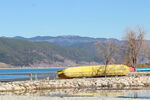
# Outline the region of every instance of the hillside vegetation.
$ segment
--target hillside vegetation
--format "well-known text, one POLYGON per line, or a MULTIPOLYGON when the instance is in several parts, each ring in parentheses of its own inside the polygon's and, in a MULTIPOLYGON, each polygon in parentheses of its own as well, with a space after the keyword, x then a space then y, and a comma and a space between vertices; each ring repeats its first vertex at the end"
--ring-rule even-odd
POLYGON ((33 42, 24 40, 20 40, 5 38, 0 38, 0 62, 1 62, 12 65, 19 66, 29 66, 34 64, 38 64, 42 63, 51 64, 59 62, 63 63, 70 62, 78 63, 87 62, 94 62, 96 58, 92 55, 88 53, 77 48, 62 46, 61 46, 46 42, 33 42))
MULTIPOLYGON (((57 66, 61 66, 65 67, 70 66, 96 64, 104 64, 106 59, 104 58, 109 50, 107 50, 108 41, 111 41, 113 46, 112 45, 113 49, 115 46, 116 52, 112 55, 115 55, 110 59, 110 63, 117 64, 125 64, 125 57, 126 51, 125 42, 126 41, 109 38, 111 39, 103 38, 92 38, 88 37, 72 36, 60 36, 56 37, 46 36, 36 36, 38 37, 28 38, 21 37, 7 38, 0 38, 0 62, 3 63, 16 66, 23 66, 42 65, 47 64, 48 66, 51 65, 54 67, 57 66), (98 52, 97 52, 95 44, 97 41, 100 42, 100 46, 96 46, 99 48, 98 52)), ((150 56, 149 49, 146 49, 147 53, 144 54, 146 55, 139 55, 138 64, 147 63, 150 56), (142 59, 145 58, 144 60, 142 59)), ((149 44, 149 41, 146 42, 149 44)))

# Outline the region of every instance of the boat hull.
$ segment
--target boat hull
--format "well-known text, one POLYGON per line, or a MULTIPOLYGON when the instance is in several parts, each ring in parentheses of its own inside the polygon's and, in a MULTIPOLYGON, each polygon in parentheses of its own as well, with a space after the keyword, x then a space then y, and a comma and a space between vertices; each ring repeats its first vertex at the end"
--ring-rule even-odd
POLYGON ((128 74, 129 71, 130 73, 130 68, 128 66, 124 65, 106 65, 108 66, 102 65, 98 65, 96 66, 87 66, 71 67, 67 68, 63 70, 61 70, 57 72, 58 76, 58 78, 75 78, 88 77, 92 77, 107 76, 123 76, 128 74))

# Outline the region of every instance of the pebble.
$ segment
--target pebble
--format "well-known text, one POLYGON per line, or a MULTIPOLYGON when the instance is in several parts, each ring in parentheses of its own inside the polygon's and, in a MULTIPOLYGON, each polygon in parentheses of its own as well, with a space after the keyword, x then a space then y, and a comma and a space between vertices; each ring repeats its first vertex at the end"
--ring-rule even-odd
POLYGON ((55 80, 51 80, 47 81, 48 80, 31 81, 26 81, 8 82, 0 82, 0 91, 11 91, 28 90, 45 89, 69 88, 73 88, 90 87, 111 87, 115 88, 128 87, 130 86, 135 87, 141 86, 146 87, 150 86, 150 80, 149 76, 142 76, 144 75, 136 77, 135 76, 131 76, 115 77, 110 77, 92 78, 74 79, 55 80))

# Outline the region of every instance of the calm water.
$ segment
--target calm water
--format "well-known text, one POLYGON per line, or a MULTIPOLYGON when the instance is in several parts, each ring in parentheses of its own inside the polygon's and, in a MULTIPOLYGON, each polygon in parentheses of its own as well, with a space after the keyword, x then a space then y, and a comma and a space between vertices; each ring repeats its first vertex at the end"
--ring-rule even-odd
POLYGON ((45 68, 43 69, 0 69, 0 72, 1 74, 6 73, 43 73, 54 72, 58 72, 56 71, 61 70, 65 68, 45 68))
POLYGON ((127 89, 103 89, 87 88, 83 88, 81 89, 61 89, 45 90, 38 90, 26 91, 22 91, 6 92, 0 92, 0 95, 20 95, 27 96, 25 95, 30 96, 28 95, 33 96, 42 96, 59 97, 104 97, 108 98, 109 96, 109 98, 113 97, 120 98, 143 98, 150 99, 150 89, 144 89, 144 88, 139 90, 137 89, 129 89, 131 88, 127 89))
POLYGON ((140 71, 138 72, 145 71, 150 71, 150 68, 136 68, 136 71, 140 71))
POLYGON ((95 89, 85 89, 73 90, 75 89, 68 91, 70 90, 65 90, 61 89, 63 90, 54 90, 50 92, 46 92, 49 94, 44 93, 46 94, 40 94, 40 95, 56 97, 107 97, 105 98, 109 97, 124 98, 143 98, 150 99, 150 89, 133 90, 128 89, 124 90, 120 89, 122 90, 110 90, 112 89, 105 90, 97 89, 99 90, 95 89))
MULTIPOLYGON (((47 68, 43 69, 0 69, 0 81, 12 79, 11 80, 15 79, 13 80, 18 79, 24 79, 22 78, 26 79, 29 79, 29 76, 27 75, 1 75, 4 74, 21 74, 36 73, 55 73, 59 70, 61 70, 65 68, 47 68)), ((44 78, 44 75, 41 75, 37 77, 42 77, 43 76, 44 78)), ((33 77, 35 77, 34 75, 33 77)))

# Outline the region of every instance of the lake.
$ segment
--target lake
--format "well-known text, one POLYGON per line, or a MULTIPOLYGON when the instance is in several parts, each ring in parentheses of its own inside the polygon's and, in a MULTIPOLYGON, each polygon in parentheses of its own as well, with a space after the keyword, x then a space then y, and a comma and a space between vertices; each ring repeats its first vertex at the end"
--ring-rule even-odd
POLYGON ((29 78, 29 75, 28 74, 33 73, 34 74, 33 77, 46 77, 44 74, 45 73, 50 73, 52 76, 54 74, 55 76, 55 74, 58 70, 62 70, 65 68, 44 68, 42 69, 0 69, 0 81, 15 80, 23 80, 21 79, 26 80, 30 79, 29 78), (35 74, 38 73, 43 73, 43 76, 42 74, 40 75, 35 74), (22 74, 26 74, 27 75, 20 75, 22 74), (6 75, 6 74, 10 74, 11 75, 6 75), (13 74, 15 75, 12 75, 13 74))
POLYGON ((112 97, 115 98, 141 98, 150 99, 150 88, 140 88, 142 89, 137 88, 136 90, 136 88, 132 89, 134 88, 120 89, 113 89, 91 88, 71 88, 67 89, 54 89, 40 90, 24 91, 5 92, 0 92, 0 95, 8 95, 25 96, 40 96, 57 97, 97 97, 112 98, 112 97))

